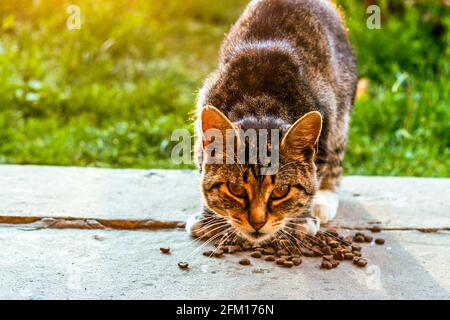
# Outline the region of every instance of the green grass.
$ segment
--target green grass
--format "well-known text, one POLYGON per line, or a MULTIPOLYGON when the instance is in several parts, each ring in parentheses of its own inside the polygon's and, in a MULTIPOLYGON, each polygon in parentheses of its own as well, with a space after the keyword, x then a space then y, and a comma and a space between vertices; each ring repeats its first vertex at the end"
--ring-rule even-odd
MULTIPOLYGON (((171 0, 167 1, 125 0, 74 1, 52 0, 41 1, 17 0, 0 2, 0 163, 40 164, 146 168, 151 167, 177 168, 170 160, 171 147, 170 136, 173 129, 184 128, 192 130, 191 119, 197 91, 203 79, 215 66, 221 38, 245 6, 247 1, 171 0), (68 4, 77 4, 81 7, 82 25, 80 30, 68 30, 66 26, 68 4)), ((369 81, 368 92, 357 101, 352 118, 349 149, 346 158, 345 174, 450 176, 450 45, 450 8, 441 1, 412 1, 406 2, 381 0, 383 22, 380 30, 367 30, 365 8, 361 0, 340 0, 358 59, 359 75, 369 81)))

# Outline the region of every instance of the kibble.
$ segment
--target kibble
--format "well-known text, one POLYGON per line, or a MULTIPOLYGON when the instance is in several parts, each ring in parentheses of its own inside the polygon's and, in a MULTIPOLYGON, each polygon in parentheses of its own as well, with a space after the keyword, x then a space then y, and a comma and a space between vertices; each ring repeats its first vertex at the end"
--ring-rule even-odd
POLYGON ((262 254, 260 251, 255 251, 251 253, 251 257, 256 258, 261 258, 262 254))
POLYGON ((312 251, 313 252, 315 256, 323 256, 323 252, 318 248, 313 248, 312 251))
POLYGON ((161 247, 160 250, 160 252, 166 254, 170 254, 170 248, 168 247, 161 247))
POLYGON ((357 265, 360 267, 363 267, 367 265, 367 260, 366 260, 362 258, 361 258, 357 261, 357 265))
POLYGON ((283 249, 281 249, 277 251, 276 256, 280 257, 284 255, 288 255, 289 254, 287 250, 283 249))
POLYGON ((354 254, 352 253, 345 253, 344 255, 344 259, 347 260, 352 260, 354 256, 354 254))
POLYGON ((294 263, 291 261, 285 261, 283 264, 284 267, 286 267, 290 268, 294 266, 294 263))
POLYGON ((221 249, 216 249, 214 252, 214 256, 217 257, 222 257, 224 253, 225 252, 221 249))
POLYGON ((339 251, 335 253, 333 257, 334 257, 334 259, 342 261, 343 259, 344 261, 344 255, 342 251, 339 251))
POLYGON ((339 246, 339 242, 334 240, 332 240, 328 242, 329 243, 327 244, 331 246, 329 247, 336 248, 339 246))
MULTIPOLYGON (((326 269, 337 268, 341 263, 352 262, 356 266, 363 267, 368 264, 367 260, 362 257, 362 244, 374 241, 374 237, 358 232, 344 236, 339 234, 333 229, 326 231, 320 231, 313 237, 311 236, 300 239, 294 239, 289 241, 285 239, 274 239, 268 243, 251 245, 248 241, 241 239, 237 241, 233 241, 229 240, 215 244, 216 248, 214 251, 206 251, 202 254, 209 257, 221 257, 225 254, 232 254, 238 252, 246 252, 250 257, 239 260, 239 264, 244 265, 251 265, 249 258, 261 258, 268 262, 272 262, 282 267, 291 268, 302 264, 302 258, 307 257, 315 258, 322 257, 321 268, 326 269)), ((380 244, 384 244, 384 239, 376 238, 375 243, 380 244)), ((179 263, 180 268, 189 268, 183 266, 179 263)))
POLYGON ((332 255, 324 255, 322 258, 325 260, 330 261, 334 258, 333 257, 332 255))
POLYGON ((229 246, 228 248, 228 252, 226 253, 232 254, 236 252, 240 251, 240 247, 238 246, 229 246))
POLYGON ((370 228, 370 231, 373 233, 377 233, 381 232, 381 228, 378 226, 372 226, 374 227, 370 228))
POLYGON ((248 258, 244 258, 240 260, 239 259, 239 264, 244 265, 250 265, 251 263, 251 262, 248 258))
POLYGON ((179 268, 183 269, 187 269, 189 268, 189 264, 186 262, 179 262, 178 264, 179 268))
POLYGON ((203 252, 203 255, 209 257, 213 255, 213 251, 207 251, 203 252))

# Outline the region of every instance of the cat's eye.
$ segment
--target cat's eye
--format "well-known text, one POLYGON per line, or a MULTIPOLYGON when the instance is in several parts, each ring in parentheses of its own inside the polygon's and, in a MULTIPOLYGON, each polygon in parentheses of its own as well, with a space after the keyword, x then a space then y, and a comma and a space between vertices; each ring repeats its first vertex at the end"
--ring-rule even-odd
POLYGON ((271 195, 273 199, 280 199, 286 197, 290 190, 290 187, 286 185, 283 185, 283 186, 276 188, 272 191, 272 195, 271 195))
POLYGON ((232 183, 228 183, 228 190, 235 196, 241 198, 245 197, 246 193, 246 189, 242 186, 232 183))

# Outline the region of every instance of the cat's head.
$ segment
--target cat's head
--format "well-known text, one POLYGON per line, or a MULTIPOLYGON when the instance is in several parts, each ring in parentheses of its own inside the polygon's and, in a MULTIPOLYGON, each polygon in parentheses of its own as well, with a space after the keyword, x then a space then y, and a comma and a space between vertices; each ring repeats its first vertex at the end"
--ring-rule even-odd
POLYGON ((201 121, 203 136, 203 159, 201 171, 201 186, 206 206, 214 213, 226 219, 236 232, 251 242, 260 242, 270 238, 283 228, 290 228, 286 224, 291 219, 296 218, 309 214, 312 198, 317 188, 317 180, 314 159, 322 125, 322 118, 319 112, 310 112, 291 125, 287 124, 275 124, 280 130, 278 139, 270 139, 270 133, 266 134, 269 138, 264 145, 259 141, 255 145, 245 141, 245 163, 236 159, 237 150, 235 147, 233 161, 226 161, 226 141, 233 138, 235 143, 240 139, 231 137, 229 133, 241 129, 250 130, 252 121, 257 132, 263 127, 268 127, 275 121, 269 118, 266 125, 261 125, 261 119, 245 120, 232 123, 224 114, 214 107, 204 107, 201 116, 201 121), (277 170, 273 174, 263 175, 261 169, 268 167, 259 162, 259 156, 257 163, 249 164, 249 151, 250 147, 257 148, 257 155, 261 149, 279 154, 277 170), (222 155, 210 146, 217 138, 207 134, 207 132, 223 132, 223 141, 218 141, 225 149, 222 155), (213 163, 213 158, 222 158, 224 163, 213 163), (272 140, 278 140, 276 147, 272 140))

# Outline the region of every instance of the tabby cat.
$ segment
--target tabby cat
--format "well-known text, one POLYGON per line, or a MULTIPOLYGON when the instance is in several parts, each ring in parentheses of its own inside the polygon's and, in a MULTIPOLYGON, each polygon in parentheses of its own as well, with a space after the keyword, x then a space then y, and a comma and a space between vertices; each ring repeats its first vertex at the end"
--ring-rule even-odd
MULTIPOLYGON (((261 242, 274 236, 281 230, 298 230, 299 234, 316 232, 322 223, 326 223, 336 215, 338 204, 337 191, 347 139, 347 134, 357 81, 355 61, 340 14, 334 4, 327 0, 255 0, 250 2, 246 9, 227 35, 221 47, 219 66, 206 80, 199 94, 196 125, 196 150, 201 176, 201 187, 204 204, 202 215, 189 220, 186 228, 195 236, 209 236, 229 230, 251 242, 261 242), (268 130, 275 129, 279 132, 279 164, 277 172, 268 175, 261 174, 261 163, 216 163, 207 160, 214 154, 207 154, 206 149, 211 142, 204 134, 213 128, 221 132, 240 129, 268 130)), ((265 144, 257 147, 272 149, 270 138, 265 144)))

